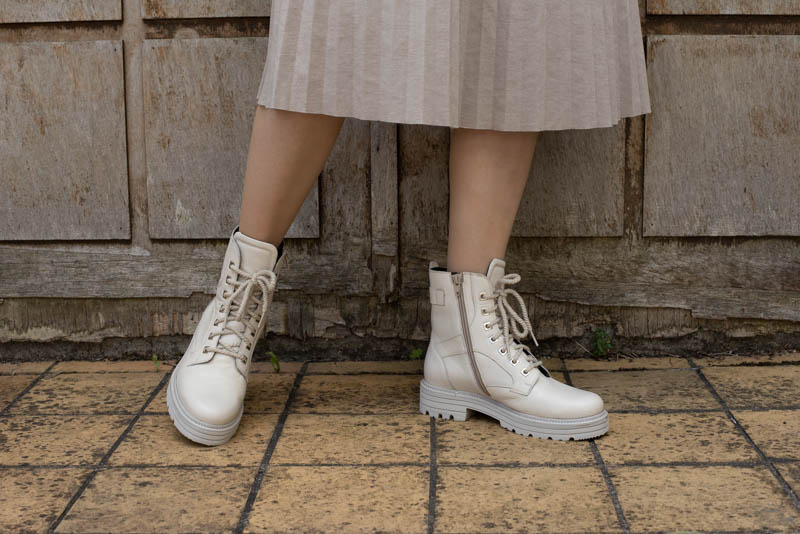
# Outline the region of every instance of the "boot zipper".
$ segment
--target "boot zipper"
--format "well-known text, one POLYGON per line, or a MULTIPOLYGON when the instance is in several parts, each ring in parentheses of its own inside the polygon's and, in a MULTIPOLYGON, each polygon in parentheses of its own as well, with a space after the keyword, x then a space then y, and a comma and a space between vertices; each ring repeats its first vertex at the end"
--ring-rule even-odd
POLYGON ((467 322, 467 315, 464 301, 463 288, 463 273, 459 272, 452 275, 456 295, 458 302, 461 322, 463 335, 465 340, 468 354, 475 379, 479 386, 486 396, 491 396, 483 382, 477 367, 470 335, 467 322))

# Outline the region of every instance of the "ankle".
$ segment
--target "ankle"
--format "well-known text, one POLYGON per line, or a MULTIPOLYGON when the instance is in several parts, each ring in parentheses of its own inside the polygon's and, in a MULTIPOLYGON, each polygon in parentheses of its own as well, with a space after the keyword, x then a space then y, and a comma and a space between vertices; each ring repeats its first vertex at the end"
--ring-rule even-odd
POLYGON ((283 235, 269 229, 265 230, 240 224, 237 228, 240 233, 252 239, 271 244, 277 248, 280 248, 283 243, 283 235))

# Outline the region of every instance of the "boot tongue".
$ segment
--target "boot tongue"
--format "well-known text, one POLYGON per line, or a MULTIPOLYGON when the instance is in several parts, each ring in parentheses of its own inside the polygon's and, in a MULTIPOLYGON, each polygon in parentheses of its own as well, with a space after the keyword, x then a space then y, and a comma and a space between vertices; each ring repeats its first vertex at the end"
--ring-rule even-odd
MULTIPOLYGON (((236 231, 233 236, 239 248, 239 268, 249 273, 253 273, 266 269, 272 270, 275 265, 278 253, 277 248, 272 244, 260 241, 236 231)), ((219 342, 228 347, 238 347, 242 342, 240 338, 234 334, 225 334, 220 337, 219 342)), ((229 319, 226 324, 229 329, 244 333, 246 326, 243 322, 229 319)), ((241 295, 235 298, 234 308, 242 306, 241 295)), ((243 317, 247 317, 246 311, 243 317)), ((252 306, 252 302, 247 305, 252 306)))
POLYGON ((490 263, 486 275, 489 280, 494 290, 498 282, 505 274, 504 270, 506 264, 504 260, 498 258, 494 258, 490 263))
MULTIPOLYGON (((506 264, 504 260, 495 257, 490 263, 486 275, 493 289, 495 289, 499 281, 505 274, 505 268, 506 264)), ((521 344, 515 339, 513 339, 512 343, 517 346, 521 344)), ((539 369, 535 368, 531 373, 540 373, 539 369)), ((520 357, 526 352, 523 348, 520 353, 520 357)))
POLYGON ((273 270, 278 254, 277 248, 272 244, 254 239, 238 231, 233 235, 240 249, 240 261, 239 268, 250 273, 266 269, 273 270))

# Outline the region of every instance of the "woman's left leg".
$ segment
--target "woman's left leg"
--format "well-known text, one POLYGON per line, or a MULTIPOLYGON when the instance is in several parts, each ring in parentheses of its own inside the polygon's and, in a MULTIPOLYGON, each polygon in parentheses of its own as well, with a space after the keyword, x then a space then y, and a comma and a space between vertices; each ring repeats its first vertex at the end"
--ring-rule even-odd
POLYGON ((454 128, 451 132, 450 161, 450 203, 447 266, 448 271, 485 272, 492 258, 504 258, 507 244, 529 173, 539 132, 515 132, 454 128))
POLYGON ((462 421, 477 411, 499 420, 503 427, 524 435, 557 439, 588 439, 608 432, 608 417, 602 398, 595 393, 578 389, 553 379, 524 341, 533 332, 524 300, 510 285, 520 282, 520 275, 505 272, 505 251, 529 173, 538 134, 534 132, 508 132, 457 128, 452 130, 450 161, 450 186, 449 241, 447 267, 441 268, 432 261, 429 267, 431 314, 431 338, 424 362, 424 379, 420 386, 420 412, 462 421))

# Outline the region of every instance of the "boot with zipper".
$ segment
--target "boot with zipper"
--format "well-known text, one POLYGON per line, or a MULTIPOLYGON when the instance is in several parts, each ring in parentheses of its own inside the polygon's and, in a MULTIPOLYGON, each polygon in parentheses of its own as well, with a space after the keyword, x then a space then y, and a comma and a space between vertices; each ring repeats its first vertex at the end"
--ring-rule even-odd
POLYGON ((225 444, 236 432, 243 412, 243 404, 254 347, 264 330, 279 271, 284 261, 283 242, 277 248, 272 244, 254 239, 241 233, 237 225, 230 236, 215 296, 205 308, 189 346, 170 377, 167 392, 167 402, 169 414, 179 432, 192 441, 207 445, 225 444))
POLYGON ((420 386, 420 412, 431 416, 464 421, 477 411, 498 420, 503 427, 523 435, 561 440, 588 439, 608 432, 608 415, 600 396, 562 383, 553 378, 522 340, 530 334, 537 345, 523 300, 517 292, 505 287, 520 281, 519 274, 506 274, 504 260, 496 258, 491 261, 486 274, 467 272, 450 272, 431 261, 429 269, 432 332, 424 363, 424 377, 420 386), (514 297, 521 309, 518 313, 511 305, 509 297, 514 297))

